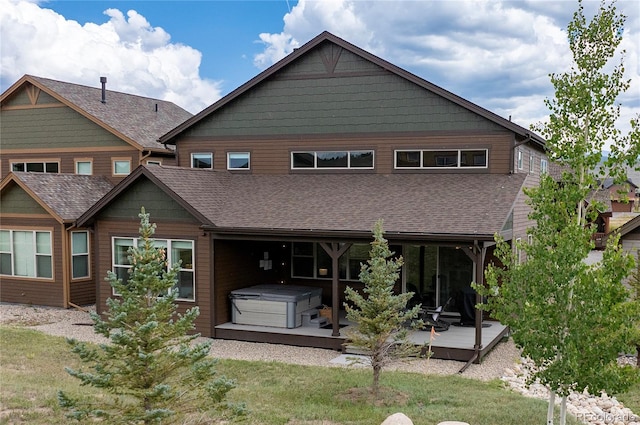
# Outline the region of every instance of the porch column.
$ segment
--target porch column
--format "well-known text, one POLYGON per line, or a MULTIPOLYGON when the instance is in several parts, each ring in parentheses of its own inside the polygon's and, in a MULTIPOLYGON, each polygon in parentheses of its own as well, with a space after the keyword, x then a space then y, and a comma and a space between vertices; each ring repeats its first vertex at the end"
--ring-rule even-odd
MULTIPOLYGON (((474 241, 474 246, 469 248, 465 247, 462 248, 468 257, 474 261, 475 267, 474 273, 475 277, 474 280, 478 285, 483 285, 484 279, 484 260, 486 253, 486 248, 479 246, 477 241, 474 241)), ((482 322, 483 312, 476 307, 475 310, 475 316, 474 320, 475 324, 475 338, 474 349, 476 358, 475 359, 475 363, 480 363, 480 351, 482 348, 482 322)), ((476 290, 476 298, 475 302, 476 306, 482 304, 482 297, 476 290)))
POLYGON ((339 258, 350 248, 352 244, 346 243, 341 246, 336 241, 330 244, 322 242, 320 244, 324 251, 332 258, 332 336, 340 336, 339 327, 339 258))

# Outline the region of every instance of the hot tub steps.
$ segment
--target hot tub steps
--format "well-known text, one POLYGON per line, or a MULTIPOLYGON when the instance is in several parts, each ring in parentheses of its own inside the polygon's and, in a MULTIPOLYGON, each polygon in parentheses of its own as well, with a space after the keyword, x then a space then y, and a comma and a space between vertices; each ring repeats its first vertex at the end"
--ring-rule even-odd
POLYGON ((302 317, 302 327, 309 327, 320 328, 328 323, 327 319, 324 317, 319 317, 319 313, 318 309, 309 309, 301 313, 302 317))

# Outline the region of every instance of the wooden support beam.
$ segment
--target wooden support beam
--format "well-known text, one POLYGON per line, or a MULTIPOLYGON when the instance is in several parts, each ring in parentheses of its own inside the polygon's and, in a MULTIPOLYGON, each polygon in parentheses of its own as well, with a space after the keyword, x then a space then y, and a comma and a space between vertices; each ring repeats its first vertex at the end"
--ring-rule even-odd
POLYGON ((339 293, 339 258, 351 247, 352 243, 346 243, 342 244, 334 242, 330 244, 321 241, 320 245, 323 249, 332 259, 332 336, 340 336, 339 327, 339 293))

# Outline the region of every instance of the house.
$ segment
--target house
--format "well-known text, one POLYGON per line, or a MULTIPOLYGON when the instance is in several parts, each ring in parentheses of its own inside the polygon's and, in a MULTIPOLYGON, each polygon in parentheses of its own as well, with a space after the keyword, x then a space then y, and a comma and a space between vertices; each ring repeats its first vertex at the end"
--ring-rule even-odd
POLYGON ((602 183, 602 187, 606 192, 610 198, 611 206, 611 210, 613 213, 626 212, 631 212, 639 210, 640 206, 637 204, 640 202, 639 191, 640 188, 632 181, 628 179, 623 183, 615 183, 612 178, 607 178, 602 183))
POLYGON ((614 231, 620 235, 620 243, 624 252, 631 254, 635 259, 636 263, 640 262, 640 215, 638 215, 628 221, 614 231))
POLYGON ((107 77, 101 77, 102 88, 90 87, 28 75, 24 75, 0 96, 0 137, 2 141, 0 148, 0 179, 14 171, 100 175, 105 176, 115 184, 140 164, 151 163, 175 164, 175 153, 157 141, 158 137, 193 115, 170 102, 106 90, 107 77))
POLYGON ((106 90, 106 78, 102 78, 102 88, 93 88, 29 75, 25 75, 0 96, 0 167, 1 185, 0 228, 2 265, 0 269, 0 301, 67 307, 95 303, 96 288, 92 254, 93 236, 88 230, 75 227, 75 220, 139 164, 156 163, 175 164, 175 152, 158 143, 157 138, 192 115, 170 102, 106 90))
POLYGON ((95 277, 91 251, 92 237, 88 229, 75 227, 75 220, 114 186, 106 177, 68 174, 23 172, 12 172, 0 182, 0 250, 1 300, 6 302, 63 307, 88 305, 95 302, 95 277))
MULTIPOLYGON (((415 292, 416 301, 429 308, 447 304, 448 312, 476 323, 467 346, 435 348, 436 357, 477 361, 507 330, 499 327, 487 343, 482 336, 482 316, 472 308, 479 299, 469 286, 472 281, 482 282, 484 266, 492 259, 495 233, 509 240, 527 238, 527 208, 522 188, 538 184, 540 174, 549 169, 543 139, 526 129, 414 75, 325 31, 228 95, 162 136, 159 141, 176 150, 176 165, 141 165, 77 220, 77 226, 93 229, 97 277, 112 269, 125 280, 129 266, 125 251, 137 243, 139 209, 143 206, 157 225, 156 237, 172 263, 182 260, 178 285, 180 308, 200 307, 196 330, 207 337, 281 343, 340 349, 345 341, 341 331, 345 284, 357 288, 360 263, 367 260, 373 224, 380 218, 392 249, 406 260, 396 290, 415 292), (287 325, 263 326, 264 313, 239 309, 234 296, 263 283, 278 288, 312 288, 321 291, 320 302, 332 308, 330 329, 299 326, 302 313, 296 311, 292 326, 287 325)), ((97 310, 104 311, 106 299, 114 295, 108 283, 98 280, 97 310)))

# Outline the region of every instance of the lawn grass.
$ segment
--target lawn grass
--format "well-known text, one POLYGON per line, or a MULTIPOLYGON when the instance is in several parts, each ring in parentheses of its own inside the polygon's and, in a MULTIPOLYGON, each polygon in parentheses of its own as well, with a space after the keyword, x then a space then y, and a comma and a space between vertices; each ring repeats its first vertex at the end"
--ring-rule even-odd
MULTIPOLYGON (((230 423, 277 425, 298 425, 379 424, 388 416, 396 412, 403 412, 417 425, 434 425, 443 420, 457 420, 480 425, 531 425, 544 423, 546 416, 546 401, 523 397, 505 388, 501 381, 484 382, 455 376, 428 376, 411 373, 383 371, 381 382, 385 389, 383 402, 374 405, 356 396, 370 385, 372 372, 368 369, 351 369, 301 366, 272 362, 255 362, 232 360, 221 360, 218 367, 220 373, 237 380, 237 388, 229 393, 229 401, 246 403, 248 412, 244 417, 232 419, 230 423)), ((90 397, 99 394, 94 389, 79 386, 78 382, 64 371, 64 366, 79 367, 78 360, 70 351, 63 338, 49 336, 39 332, 19 327, 0 326, 0 424, 16 424, 53 425, 70 423, 57 404, 56 392, 61 389, 71 394, 82 394, 90 397)), ((639 392, 630 399, 637 401, 639 392)), ((578 424, 571 417, 569 424, 578 424)))

